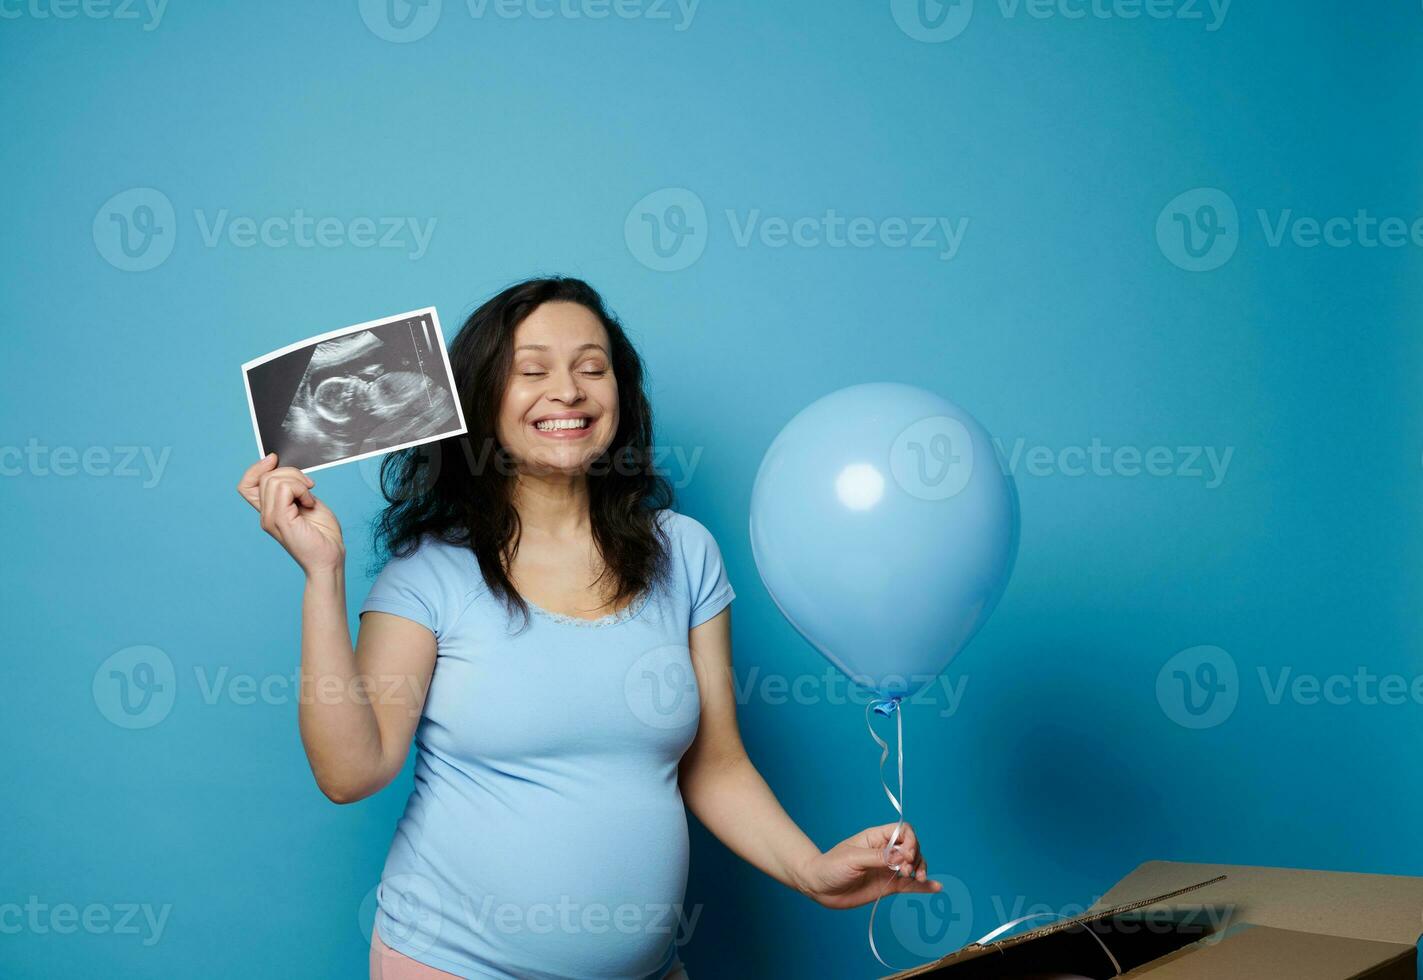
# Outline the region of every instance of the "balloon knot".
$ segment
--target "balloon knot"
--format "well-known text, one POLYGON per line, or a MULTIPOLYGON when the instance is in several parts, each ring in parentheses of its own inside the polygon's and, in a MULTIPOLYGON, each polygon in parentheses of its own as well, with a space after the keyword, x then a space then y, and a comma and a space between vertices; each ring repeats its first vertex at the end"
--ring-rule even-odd
POLYGON ((887 717, 893 714, 900 707, 901 698, 897 696, 892 698, 881 701, 873 705, 873 710, 883 716, 887 717))

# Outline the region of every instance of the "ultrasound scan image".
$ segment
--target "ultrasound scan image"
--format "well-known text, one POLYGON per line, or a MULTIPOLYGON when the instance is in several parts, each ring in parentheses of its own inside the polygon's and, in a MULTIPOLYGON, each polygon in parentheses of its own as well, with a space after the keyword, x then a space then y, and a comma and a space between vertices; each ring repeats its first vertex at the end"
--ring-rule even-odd
POLYGON ((271 357, 247 372, 255 424, 263 451, 277 451, 280 464, 312 469, 463 432, 442 342, 429 314, 359 329, 271 357))

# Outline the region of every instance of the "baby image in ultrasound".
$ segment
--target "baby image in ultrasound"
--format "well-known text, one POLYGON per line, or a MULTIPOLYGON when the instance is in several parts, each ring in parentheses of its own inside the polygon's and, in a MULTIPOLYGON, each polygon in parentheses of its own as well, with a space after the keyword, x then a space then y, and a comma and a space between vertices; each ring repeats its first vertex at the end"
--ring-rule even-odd
POLYGON ((313 469, 413 445, 465 431, 435 314, 430 310, 313 339, 244 366, 259 448, 262 452, 277 451, 281 464, 313 469))

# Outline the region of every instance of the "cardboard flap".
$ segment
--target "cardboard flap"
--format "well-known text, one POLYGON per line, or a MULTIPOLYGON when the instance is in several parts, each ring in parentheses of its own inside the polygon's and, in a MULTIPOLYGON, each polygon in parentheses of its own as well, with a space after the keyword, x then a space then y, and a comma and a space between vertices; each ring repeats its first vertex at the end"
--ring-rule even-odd
POLYGON ((1295 980, 1339 980, 1343 978, 1414 977, 1414 947, 1278 929, 1242 923, 1229 930, 1221 942, 1193 945, 1123 975, 1122 980, 1198 980, 1204 976, 1216 980, 1255 980, 1265 977, 1295 980))
POLYGON ((999 953, 1003 947, 1013 947, 1036 941, 1053 934, 1071 929, 1084 927, 1091 922, 1166 902, 1185 894, 1200 891, 1214 884, 1213 879, 1174 885, 1166 891, 1136 898, 1110 906, 1103 906, 1101 902, 1072 918, 1063 919, 1002 939, 997 939, 985 945, 973 942, 936 960, 892 974, 884 980, 896 980, 924 975, 951 964, 968 962, 983 956, 999 953))
POLYGON ((1191 901, 1236 906, 1232 921, 1316 934, 1410 945, 1416 944, 1423 929, 1423 877, 1419 877, 1148 860, 1123 879, 1092 906, 1088 913, 1159 896, 1188 884, 1221 875, 1227 877, 1191 893, 1191 901))

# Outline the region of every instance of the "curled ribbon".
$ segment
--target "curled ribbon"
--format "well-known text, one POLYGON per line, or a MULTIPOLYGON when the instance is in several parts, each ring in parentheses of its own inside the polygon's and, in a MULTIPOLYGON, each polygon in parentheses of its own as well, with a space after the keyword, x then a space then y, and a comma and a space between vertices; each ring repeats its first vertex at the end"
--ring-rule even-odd
POLYGON ((900 870, 901 865, 892 863, 888 854, 898 846, 899 836, 904 823, 903 756, 903 745, 901 699, 896 697, 870 701, 866 706, 866 722, 871 735, 882 750, 879 766, 880 780, 886 794, 899 815, 899 819, 891 838, 884 850, 885 865, 897 874, 887 880, 884 888, 872 906, 868 928, 869 947, 879 963, 887 969, 894 969, 878 952, 874 937, 874 920, 879 902, 889 890, 900 870), (889 789, 884 777, 884 766, 889 754, 889 746, 875 730, 870 715, 871 710, 883 715, 893 714, 896 719, 896 745, 899 797, 889 789))
MULTIPOLYGON (((877 961, 887 969, 895 970, 879 953, 874 938, 874 922, 879 902, 888 892, 900 870, 901 864, 891 863, 890 852, 897 848, 904 821, 903 739, 901 698, 896 697, 870 701, 866 706, 866 723, 872 737, 881 749, 879 768, 880 782, 889 800, 899 814, 899 820, 884 852, 885 865, 897 874, 886 881, 885 887, 872 905, 868 928, 869 946, 877 961), (871 710, 882 715, 894 714, 896 721, 896 749, 899 793, 897 797, 890 789, 884 777, 884 767, 889 755, 889 745, 875 730, 870 714, 871 710)), ((984 946, 1014 927, 1030 920, 1047 916, 1066 918, 1072 917, 1054 912, 1041 912, 1023 916, 997 927, 970 945, 984 946)), ((1089 928, 1089 932, 1102 948, 1119 977, 1122 972, 1121 966, 1101 938, 1089 928)))
MULTIPOLYGON (((1049 916, 1057 918, 1073 918, 1065 914, 1047 911, 1025 915, 997 927, 970 945, 983 946, 1019 924, 1035 919, 1049 916)), ((1122 972, 1121 965, 1099 935, 1088 926, 1087 931, 1098 943, 1113 966, 1115 971, 1114 976, 1120 976, 1122 972)))

